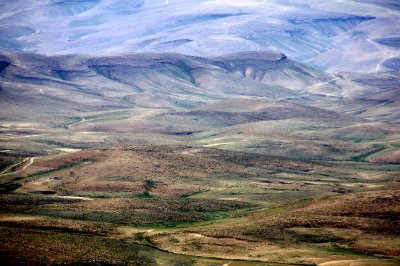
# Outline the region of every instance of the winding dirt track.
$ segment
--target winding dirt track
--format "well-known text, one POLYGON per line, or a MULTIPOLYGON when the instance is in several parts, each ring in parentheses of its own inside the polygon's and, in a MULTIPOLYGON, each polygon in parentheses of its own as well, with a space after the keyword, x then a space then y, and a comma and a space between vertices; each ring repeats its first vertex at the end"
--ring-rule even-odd
POLYGON ((25 158, 24 160, 20 162, 10 166, 4 170, 0 173, 0 176, 10 175, 11 174, 15 174, 23 171, 28 167, 33 164, 36 157, 28 157, 30 158, 25 158), (8 171, 14 167, 18 166, 27 162, 28 162, 27 164, 23 166, 23 168, 17 171, 7 173, 8 171))
POLYGON ((302 97, 310 96, 310 93, 307 93, 308 90, 314 87, 320 86, 325 84, 329 84, 337 80, 339 80, 342 78, 336 77, 332 79, 327 81, 318 83, 307 87, 301 90, 300 92, 301 94, 297 96, 292 96, 280 98, 277 99, 277 101, 288 100, 299 98, 304 98, 302 97))
POLYGON ((74 126, 78 124, 80 124, 86 121, 87 120, 83 117, 80 117, 81 120, 68 125, 68 127, 67 125, 68 129, 70 129, 74 126))

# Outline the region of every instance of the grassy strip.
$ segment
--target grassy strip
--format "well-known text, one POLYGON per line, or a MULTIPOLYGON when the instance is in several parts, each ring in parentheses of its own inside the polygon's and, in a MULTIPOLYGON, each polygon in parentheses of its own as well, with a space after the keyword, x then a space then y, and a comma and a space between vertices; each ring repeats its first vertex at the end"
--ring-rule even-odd
POLYGON ((121 225, 132 225, 147 228, 168 228, 185 227, 190 226, 198 222, 213 221, 222 219, 242 216, 247 212, 255 208, 251 208, 223 211, 199 211, 169 210, 161 213, 156 210, 147 210, 144 212, 140 210, 124 211, 107 211, 79 209, 75 208, 70 208, 66 205, 52 204, 45 207, 37 208, 27 211, 25 214, 67 219, 98 222, 104 222, 121 225))
POLYGON ((88 163, 88 162, 92 163, 95 161, 88 160, 86 161, 85 161, 77 163, 73 163, 64 165, 57 168, 46 170, 31 174, 26 178, 42 176, 50 173, 54 173, 60 171, 75 167, 77 167, 84 164, 84 163, 88 163))
POLYGON ((366 162, 366 159, 370 156, 379 152, 385 149, 386 149, 386 147, 382 145, 374 145, 374 150, 372 150, 363 154, 356 156, 351 158, 352 161, 359 162, 366 162))
POLYGON ((51 146, 55 146, 63 148, 81 149, 87 149, 92 148, 88 145, 78 144, 67 144, 62 142, 45 139, 40 139, 35 141, 38 143, 40 143, 45 144, 51 146))

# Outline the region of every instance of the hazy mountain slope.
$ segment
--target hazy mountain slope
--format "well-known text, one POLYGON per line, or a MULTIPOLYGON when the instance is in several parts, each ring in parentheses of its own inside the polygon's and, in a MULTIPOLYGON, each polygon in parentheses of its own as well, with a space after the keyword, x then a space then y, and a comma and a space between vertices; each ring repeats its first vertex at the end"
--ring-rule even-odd
POLYGON ((392 123, 397 123, 400 119, 400 112, 399 92, 400 80, 398 72, 380 72, 380 73, 364 75, 352 73, 342 73, 341 77, 344 78, 335 82, 335 85, 345 88, 341 91, 348 96, 341 99, 342 110, 356 116, 373 120, 384 121, 392 123))
POLYGON ((220 99, 230 98, 236 95, 265 97, 271 99, 278 99, 284 97, 296 97, 297 91, 281 86, 283 82, 267 79, 268 75, 284 72, 297 84, 304 84, 317 83, 327 78, 326 74, 313 70, 313 76, 309 76, 303 81, 304 74, 309 68, 293 62, 279 54, 267 53, 257 53, 261 58, 255 59, 245 54, 237 55, 238 66, 244 66, 255 69, 261 65, 260 75, 265 76, 262 83, 252 77, 247 77, 235 69, 228 69, 222 67, 220 62, 232 64, 229 60, 225 62, 219 60, 186 56, 175 54, 136 54, 105 57, 61 56, 53 57, 25 54, 8 54, 1 57, 1 84, 4 104, 18 104, 18 97, 31 97, 32 104, 46 104, 53 108, 64 106, 73 110, 103 110, 113 108, 125 108, 137 106, 146 107, 171 108, 190 108, 220 99))
POLYGON ((196 146, 203 146, 304 159, 347 159, 387 147, 380 144, 387 137, 395 138, 397 132, 371 138, 353 126, 361 124, 369 125, 370 121, 398 122, 398 78, 396 73, 390 72, 372 75, 344 73, 333 76, 293 61, 280 53, 247 52, 218 57, 196 57, 170 53, 162 54, 143 53, 108 56, 89 56, 75 55, 49 56, 7 53, 0 57, 0 103, 2 107, 0 112, 2 132, 6 134, 35 134, 39 131, 52 130, 79 134, 84 134, 88 140, 99 135, 107 142, 148 143, 174 143, 178 140, 196 146), (342 128, 355 128, 354 137, 342 138, 343 133, 331 133, 342 128))
POLYGON ((228 71, 237 73, 243 76, 260 82, 266 84, 273 84, 292 89, 293 90, 303 90, 311 86, 316 84, 316 80, 323 82, 331 80, 332 76, 308 67, 303 64, 299 64, 291 60, 288 60, 286 56, 282 54, 270 53, 249 52, 223 56, 215 58, 215 64, 228 71))
POLYGON ((398 38, 399 12, 396 3, 390 0, 374 1, 333 0, 329 1, 301 0, 278 0, 268 1, 246 0, 235 1, 183 0, 157 0, 153 1, 137 0, 101 0, 79 1, 67 0, 33 1, 24 0, 10 1, 1 0, 0 5, 0 50, 31 51, 47 54, 69 54, 73 53, 94 54, 105 54, 127 52, 173 52, 201 56, 213 56, 246 51, 263 51, 268 50, 281 51, 291 58, 305 62, 309 61, 321 67, 336 70, 366 71, 385 70, 384 61, 399 56, 399 47, 394 38, 398 38))
MULTIPOLYGON (((71 113, 133 108, 153 108, 175 110, 189 110, 193 112, 205 112, 194 108, 225 99, 238 98, 259 98, 265 101, 280 101, 269 106, 270 110, 277 108, 273 113, 265 116, 249 117, 240 122, 249 122, 254 120, 291 118, 283 113, 296 114, 297 105, 327 108, 331 110, 344 110, 359 116, 365 108, 370 109, 367 116, 362 117, 374 118, 374 112, 381 119, 388 121, 393 118, 397 117, 395 96, 399 80, 395 72, 376 75, 346 74, 332 76, 291 60, 281 53, 250 52, 217 57, 203 58, 172 54, 125 54, 113 56, 45 56, 29 54, 19 54, 7 53, 0 57, 1 74, 0 83, 2 90, 0 91, 4 114, 18 114, 29 119, 31 106, 48 106, 41 115, 48 116, 54 113, 77 117, 71 113), (385 101, 393 104, 385 106, 385 101), (292 102, 290 107, 286 101, 292 102)), ((237 102, 237 106, 244 105, 251 108, 246 102, 237 102)), ((309 110, 310 115, 324 113, 309 110)), ((224 111, 217 108, 214 112, 224 111)), ((299 111, 299 116, 306 113, 299 111)))
POLYGON ((292 118, 300 118, 307 119, 311 118, 328 121, 333 120, 351 120, 351 118, 332 111, 329 111, 313 107, 300 105, 294 103, 279 101, 270 101, 250 99, 239 99, 229 99, 213 103, 197 108, 191 110, 187 112, 181 112, 175 113, 175 115, 182 116, 189 116, 199 118, 203 117, 213 121, 217 124, 227 126, 247 123, 252 122, 272 120, 282 120, 292 118))
POLYGON ((335 47, 313 58, 309 62, 316 65, 321 66, 332 71, 348 71, 367 72, 393 70, 400 71, 399 65, 392 61, 400 57, 400 44, 399 40, 400 24, 400 17, 389 18, 379 18, 365 22, 357 26, 345 33, 332 38, 332 42, 335 47))

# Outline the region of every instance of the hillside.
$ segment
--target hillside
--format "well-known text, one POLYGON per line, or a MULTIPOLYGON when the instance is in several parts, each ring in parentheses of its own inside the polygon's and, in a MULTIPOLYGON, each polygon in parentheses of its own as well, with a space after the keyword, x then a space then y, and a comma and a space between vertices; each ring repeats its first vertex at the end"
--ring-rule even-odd
POLYGON ((153 52, 158 53, 171 52, 199 56, 217 56, 233 53, 252 51, 281 51, 290 57, 304 63, 308 62, 332 72, 343 71, 372 72, 376 71, 399 70, 395 63, 399 56, 398 36, 399 28, 399 10, 396 1, 390 0, 371 1, 343 0, 318 1, 310 0, 277 0, 269 1, 247 0, 243 1, 175 0, 97 0, 83 1, 67 0, 33 1, 25 0, 11 1, 1 0, 0 5, 0 49, 18 52, 32 52, 44 54, 84 54, 101 55, 132 52, 153 52))
MULTIPOLYGON (((105 57, 60 56, 52 57, 24 54, 8 54, 2 56, 1 62, 4 66, 1 73, 2 94, 8 97, 2 97, 4 104, 14 105, 24 101, 24 97, 30 97, 30 104, 45 104, 59 110, 64 106, 72 111, 79 109, 83 111, 97 111, 138 107, 153 108, 191 108, 220 99, 230 98, 234 95, 274 99, 297 96, 297 92, 282 86, 280 81, 268 80, 266 76, 263 83, 234 69, 224 69, 221 64, 234 64, 227 59, 216 61, 212 59, 185 56, 176 54, 135 54, 105 57)), ((260 75, 274 75, 278 71, 292 73, 292 80, 300 84, 314 84, 327 79, 327 75, 313 70, 313 76, 307 74, 310 69, 289 60, 276 53, 257 53, 265 57, 261 60, 246 58, 246 54, 238 55, 242 67, 256 67, 261 64, 263 69, 257 70, 260 75), (308 80, 303 81, 305 74, 308 80)), ((49 108, 43 112, 52 113, 53 109, 49 108)), ((17 112, 24 112, 21 108, 17 112)))
POLYGON ((150 141, 139 134, 156 134, 161 143, 170 143, 175 138, 186 136, 181 142, 238 150, 245 150, 259 153, 278 154, 285 157, 308 158, 351 158, 375 149, 375 143, 353 142, 351 138, 346 139, 339 137, 332 139, 321 131, 376 121, 383 122, 395 122, 397 118, 396 105, 397 77, 395 73, 372 75, 344 73, 335 77, 291 60, 281 53, 261 52, 248 52, 219 57, 202 58, 173 54, 129 54, 110 56, 48 56, 6 53, 1 58, 2 66, 0 100, 1 104, 2 128, 4 134, 34 135, 46 130, 60 130, 67 134, 83 132, 94 134, 111 134, 110 141, 115 141, 113 133, 130 134, 126 143, 150 141), (272 139, 263 139, 258 131, 273 125, 284 129, 291 135, 276 136, 272 139), (242 129, 237 132, 232 126, 239 128, 250 127, 251 131, 242 129), (32 113, 32 109, 41 111, 32 113), (243 131, 247 134, 237 134, 243 131))
POLYGON ((340 72, 333 75, 293 60, 283 53, 250 51, 221 56, 191 56, 173 53, 130 53, 107 55, 43 55, 27 53, 3 52, 0 61, 0 262, 7 265, 37 264, 96 265, 226 266, 329 265, 378 265, 393 266, 399 264, 399 197, 400 148, 399 75, 396 71, 369 73, 340 72))

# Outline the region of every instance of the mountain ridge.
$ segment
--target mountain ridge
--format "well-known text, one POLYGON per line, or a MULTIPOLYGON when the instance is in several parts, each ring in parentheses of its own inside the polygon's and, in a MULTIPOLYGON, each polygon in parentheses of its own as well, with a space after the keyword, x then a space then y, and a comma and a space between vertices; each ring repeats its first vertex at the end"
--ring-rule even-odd
POLYGON ((344 71, 374 72, 387 70, 391 68, 388 64, 379 64, 387 59, 400 56, 397 40, 399 28, 400 14, 390 0, 365 2, 349 0, 342 1, 336 0, 324 2, 311 0, 235 1, 182 0, 164 1, 99 0, 93 1, 49 1, 45 2, 35 1, 20 0, 11 2, 3 1, 0 7, 0 51, 33 52, 52 55, 59 54, 82 54, 103 55, 128 52, 153 52, 157 53, 174 52, 182 54, 198 56, 217 56, 246 51, 281 51, 291 58, 304 63, 308 63, 331 72, 344 71), (349 55, 340 62, 336 60, 349 51, 359 54, 366 51, 372 54, 370 58, 355 58, 349 55), (370 40, 391 38, 392 46, 370 40), (146 24, 139 23, 146 20, 146 24))

